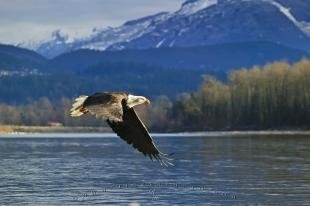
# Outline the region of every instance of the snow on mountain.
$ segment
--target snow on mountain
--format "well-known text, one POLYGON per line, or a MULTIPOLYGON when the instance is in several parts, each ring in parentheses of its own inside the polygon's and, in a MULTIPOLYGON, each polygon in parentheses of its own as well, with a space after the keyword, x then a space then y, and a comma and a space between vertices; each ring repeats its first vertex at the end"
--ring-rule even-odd
MULTIPOLYGON (((140 19, 126 22, 125 24, 119 27, 115 28, 111 28, 95 33, 89 37, 76 42, 83 45, 81 48, 93 49, 96 50, 105 50, 110 46, 117 43, 122 42, 129 42, 134 39, 138 38, 144 34, 149 32, 153 30, 155 25, 159 22, 164 21, 170 17, 168 13, 163 12, 155 15, 150 16, 140 19)), ((75 48, 75 46, 72 47, 75 48)), ((118 48, 121 49, 123 48, 118 48)))
POLYGON ((290 11, 290 8, 287 8, 282 5, 279 3, 273 0, 266 0, 268 1, 272 4, 276 6, 280 11, 281 12, 290 20, 302 31, 309 37, 310 37, 310 22, 301 21, 297 21, 295 17, 294 17, 290 11))
MULTIPOLYGON (((155 29, 129 42, 122 42, 111 46, 107 49, 113 50, 124 49, 143 49, 161 47, 185 47, 218 44, 233 42, 252 41, 266 41, 273 42, 305 50, 310 50, 310 39, 301 28, 302 24, 295 18, 295 23, 282 12, 273 2, 282 1, 278 0, 269 1, 265 0, 219 0, 204 8, 199 7, 199 10, 188 15, 183 15, 182 10, 188 11, 189 6, 199 5, 200 0, 194 1, 187 1, 178 12, 172 13, 168 19, 156 25, 155 29)), ((286 0, 284 1, 292 3, 294 0, 286 0)), ((301 1, 308 1, 306 0, 298 0, 301 1)), ((291 16, 294 19, 293 13, 291 16)), ((204 1, 209 3, 211 1, 204 1)))
MULTIPOLYGON (((36 44, 31 42, 30 44, 28 43, 19 44, 19 46, 35 50, 36 51, 46 57, 51 58, 64 53, 79 49, 105 50, 110 46, 118 43, 125 42, 129 42, 134 39, 139 37, 148 32, 152 31, 159 22, 165 21, 169 17, 169 13, 163 12, 157 14, 145 17, 140 19, 129 21, 119 27, 114 28, 110 27, 104 28, 94 28, 92 34, 86 37, 72 40, 70 40, 68 36, 61 33, 60 30, 53 32, 52 38, 44 42, 40 42, 36 44)), ((121 46, 117 49, 123 49, 121 46)))
POLYGON ((52 32, 51 36, 49 39, 36 42, 32 41, 28 42, 24 42, 17 45, 16 46, 33 50, 46 57, 51 57, 56 56, 53 54, 59 54, 64 53, 68 51, 67 49, 68 45, 72 44, 75 40, 69 38, 69 35, 65 34, 63 34, 61 30, 54 30, 56 31, 52 32))
POLYGON ((178 15, 189 15, 197 12, 201 10, 211 6, 217 4, 218 1, 216 0, 191 0, 184 2, 180 10, 175 13, 178 15))
POLYGON ((126 22, 121 26, 114 28, 110 27, 102 29, 94 29, 92 34, 86 37, 69 41, 67 36, 61 35, 59 31, 54 33, 51 40, 39 44, 34 50, 45 56, 51 58, 63 53, 79 49, 108 50, 140 49, 166 47, 184 47, 246 41, 266 41, 273 42, 296 48, 310 51, 310 17, 309 13, 310 7, 309 0, 204 0, 186 0, 176 12, 169 13, 165 12, 126 22))

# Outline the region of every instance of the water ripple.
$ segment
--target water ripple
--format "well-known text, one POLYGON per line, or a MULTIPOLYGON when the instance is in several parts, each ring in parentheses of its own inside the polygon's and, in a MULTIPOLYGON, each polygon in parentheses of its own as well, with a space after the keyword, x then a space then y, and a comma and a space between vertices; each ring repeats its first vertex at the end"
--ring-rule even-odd
POLYGON ((155 140, 163 151, 175 152, 174 161, 175 167, 163 168, 156 162, 152 162, 139 153, 135 152, 123 141, 115 137, 106 136, 102 139, 98 136, 84 135, 88 137, 70 135, 65 137, 54 137, 50 133, 47 138, 36 135, 25 138, 0 138, 0 205, 91 205, 95 204, 120 205, 205 205, 296 205, 309 205, 310 193, 310 138, 306 136, 301 137, 287 136, 276 137, 268 136, 263 137, 245 136, 224 136, 220 135, 203 137, 195 136, 170 137, 166 138, 161 133, 155 140))

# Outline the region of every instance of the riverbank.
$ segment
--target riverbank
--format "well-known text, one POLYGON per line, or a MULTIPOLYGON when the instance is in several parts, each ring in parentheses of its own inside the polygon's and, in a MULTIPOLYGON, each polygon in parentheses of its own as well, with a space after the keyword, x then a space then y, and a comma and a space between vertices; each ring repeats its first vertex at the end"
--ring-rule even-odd
POLYGON ((54 126, 25 126, 5 125, 0 125, 0 133, 4 134, 23 133, 104 133, 111 132, 111 129, 107 127, 74 127, 54 126))
MULTIPOLYGON (((4 125, 0 125, 0 134, 31 134, 35 133, 40 134, 40 133, 47 134, 67 134, 82 133, 80 134, 92 133, 96 134, 101 133, 113 133, 109 127, 69 127, 59 126, 55 127, 49 126, 24 126, 4 125)), ((212 131, 190 132, 184 132, 162 133, 153 133, 154 135, 159 136, 194 136, 225 136, 230 135, 228 136, 260 135, 310 135, 310 130, 305 130, 299 129, 301 130, 263 130, 229 131, 212 131)))

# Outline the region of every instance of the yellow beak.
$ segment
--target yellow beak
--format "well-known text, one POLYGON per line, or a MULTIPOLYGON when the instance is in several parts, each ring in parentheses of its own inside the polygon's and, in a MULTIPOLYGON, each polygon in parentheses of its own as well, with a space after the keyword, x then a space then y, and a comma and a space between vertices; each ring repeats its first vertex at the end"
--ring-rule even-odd
POLYGON ((143 103, 146 105, 149 105, 151 103, 150 100, 146 99, 147 100, 143 103))

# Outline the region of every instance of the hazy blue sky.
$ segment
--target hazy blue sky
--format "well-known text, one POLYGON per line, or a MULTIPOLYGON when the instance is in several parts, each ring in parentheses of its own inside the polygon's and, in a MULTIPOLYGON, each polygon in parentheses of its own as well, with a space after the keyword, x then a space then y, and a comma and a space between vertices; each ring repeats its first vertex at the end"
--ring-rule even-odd
POLYGON ((163 11, 173 11, 178 9, 184 0, 0 0, 0 43, 13 43, 32 40, 39 40, 48 37, 51 32, 57 29, 61 29, 64 33, 68 33, 73 37, 89 34, 94 26, 100 28, 108 26, 117 26, 129 20, 163 11))

